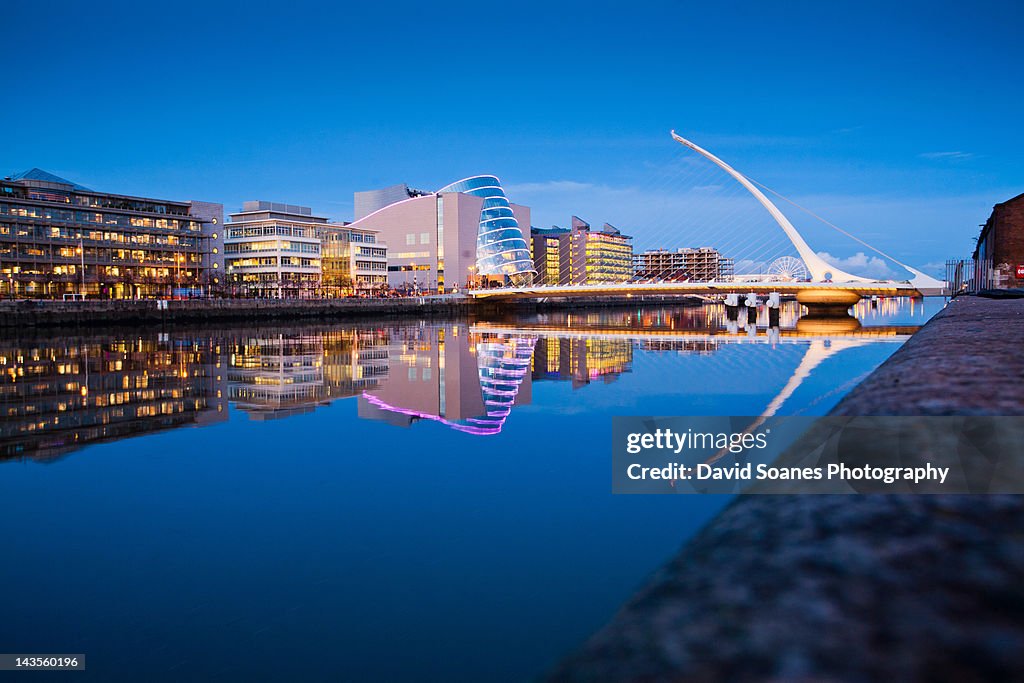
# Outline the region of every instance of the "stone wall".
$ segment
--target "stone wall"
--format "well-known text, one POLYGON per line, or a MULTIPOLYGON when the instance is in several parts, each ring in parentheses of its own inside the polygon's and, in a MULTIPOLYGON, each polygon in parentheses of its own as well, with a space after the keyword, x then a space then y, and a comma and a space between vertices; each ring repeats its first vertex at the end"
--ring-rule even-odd
POLYGON ((79 325, 197 323, 348 318, 374 315, 460 316, 486 308, 469 298, 411 297, 394 299, 281 300, 235 299, 212 299, 160 301, 152 300, 39 301, 33 300, 0 302, 0 328, 79 325), (167 309, 159 308, 166 303, 167 309))

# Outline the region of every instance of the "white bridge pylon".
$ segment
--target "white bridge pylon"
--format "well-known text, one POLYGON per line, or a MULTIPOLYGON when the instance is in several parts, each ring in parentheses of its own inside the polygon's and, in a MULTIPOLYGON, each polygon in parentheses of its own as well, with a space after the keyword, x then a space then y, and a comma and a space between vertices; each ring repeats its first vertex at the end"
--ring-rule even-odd
MULTIPOLYGON (((700 154, 724 170, 750 192, 769 213, 793 244, 814 281, 821 282, 825 281, 858 283, 877 282, 877 280, 851 274, 829 264, 812 249, 782 212, 748 179, 716 156, 692 142, 681 137, 673 129, 670 134, 674 140, 700 154)), ((888 257, 912 273, 914 277, 908 282, 923 293, 942 292, 947 284, 905 264, 888 257)))

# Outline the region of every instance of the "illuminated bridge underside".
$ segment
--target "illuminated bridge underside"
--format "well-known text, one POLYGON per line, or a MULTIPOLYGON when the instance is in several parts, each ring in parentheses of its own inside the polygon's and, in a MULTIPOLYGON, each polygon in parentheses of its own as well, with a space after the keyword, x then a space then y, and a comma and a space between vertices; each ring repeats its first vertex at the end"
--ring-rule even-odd
POLYGON ((858 298, 866 296, 920 296, 926 294, 940 294, 941 292, 922 291, 908 283, 894 282, 825 283, 821 282, 737 282, 727 283, 665 282, 661 283, 613 283, 586 285, 546 286, 485 289, 470 291, 470 295, 478 299, 518 299, 599 297, 653 295, 710 295, 736 293, 745 294, 752 292, 764 295, 775 292, 784 295, 794 295, 803 303, 812 303, 815 298, 826 300, 831 297, 841 298, 846 293, 854 295, 850 305, 858 298))
MULTIPOLYGON (((550 338, 585 339, 608 339, 638 341, 652 340, 667 341, 713 341, 723 343, 739 343, 743 344, 776 343, 766 335, 748 336, 745 332, 733 333, 726 330, 672 330, 613 328, 588 326, 577 332, 566 330, 564 326, 539 324, 508 326, 492 323, 482 322, 471 325, 471 333, 480 333, 523 336, 529 335, 550 338)), ((779 343, 798 343, 816 339, 845 340, 861 340, 904 343, 921 327, 895 325, 891 326, 872 326, 838 332, 826 327, 819 330, 797 329, 779 329, 779 343)))

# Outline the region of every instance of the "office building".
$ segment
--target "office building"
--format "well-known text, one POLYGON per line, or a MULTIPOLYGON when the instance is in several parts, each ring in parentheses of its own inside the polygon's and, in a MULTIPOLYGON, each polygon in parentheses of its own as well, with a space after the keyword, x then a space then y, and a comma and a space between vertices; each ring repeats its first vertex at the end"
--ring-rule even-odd
POLYGON ((509 203, 497 177, 484 175, 468 178, 449 185, 433 193, 410 190, 403 185, 372 192, 356 193, 361 212, 385 202, 395 200, 354 221, 349 227, 379 232, 381 239, 390 245, 387 256, 388 285, 401 290, 450 292, 476 286, 531 284, 535 270, 527 243, 520 226, 530 224, 530 208, 509 203))
POLYGON ((549 228, 531 227, 531 253, 536 271, 535 282, 542 285, 551 285, 568 284, 570 280, 570 265, 568 236, 570 229, 553 226, 549 228))
POLYGON ((589 224, 573 215, 570 233, 571 255, 570 275, 572 284, 587 284, 628 281, 632 275, 632 237, 621 234, 619 230, 607 223, 598 231, 592 231, 589 224))
POLYGON ((717 249, 706 247, 699 248, 682 248, 674 250, 660 249, 650 250, 634 255, 634 276, 637 280, 710 282, 711 281, 726 281, 733 276, 733 259, 723 257, 717 249))
POLYGON ((377 232, 351 227, 348 223, 320 225, 315 230, 321 244, 322 291, 326 297, 344 296, 351 292, 370 295, 387 288, 387 248, 384 243, 377 241, 377 232))
POLYGON ((327 218, 312 215, 312 208, 264 201, 247 201, 240 212, 231 214, 225 229, 225 270, 232 294, 265 298, 305 298, 346 295, 355 290, 369 291, 380 288, 386 279, 386 245, 377 241, 376 232, 340 223, 330 223, 327 218))
POLYGON ((594 231, 586 221, 573 215, 570 228, 531 228, 531 253, 539 283, 550 285, 570 285, 626 282, 631 278, 633 270, 632 237, 623 234, 612 225, 605 223, 600 231, 594 231))
POLYGON ((75 297, 118 299, 206 295, 220 284, 223 207, 216 203, 175 201, 105 193, 92 190, 39 169, 0 179, 0 297, 58 298, 75 297))

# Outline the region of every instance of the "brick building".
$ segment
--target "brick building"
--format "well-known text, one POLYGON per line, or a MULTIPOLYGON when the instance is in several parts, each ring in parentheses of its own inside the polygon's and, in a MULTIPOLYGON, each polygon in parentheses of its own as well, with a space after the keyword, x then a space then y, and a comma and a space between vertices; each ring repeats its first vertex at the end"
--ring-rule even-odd
POLYGON ((1024 193, 997 205, 982 228, 974 255, 975 260, 991 262, 995 286, 1016 287, 1024 286, 1024 193))

